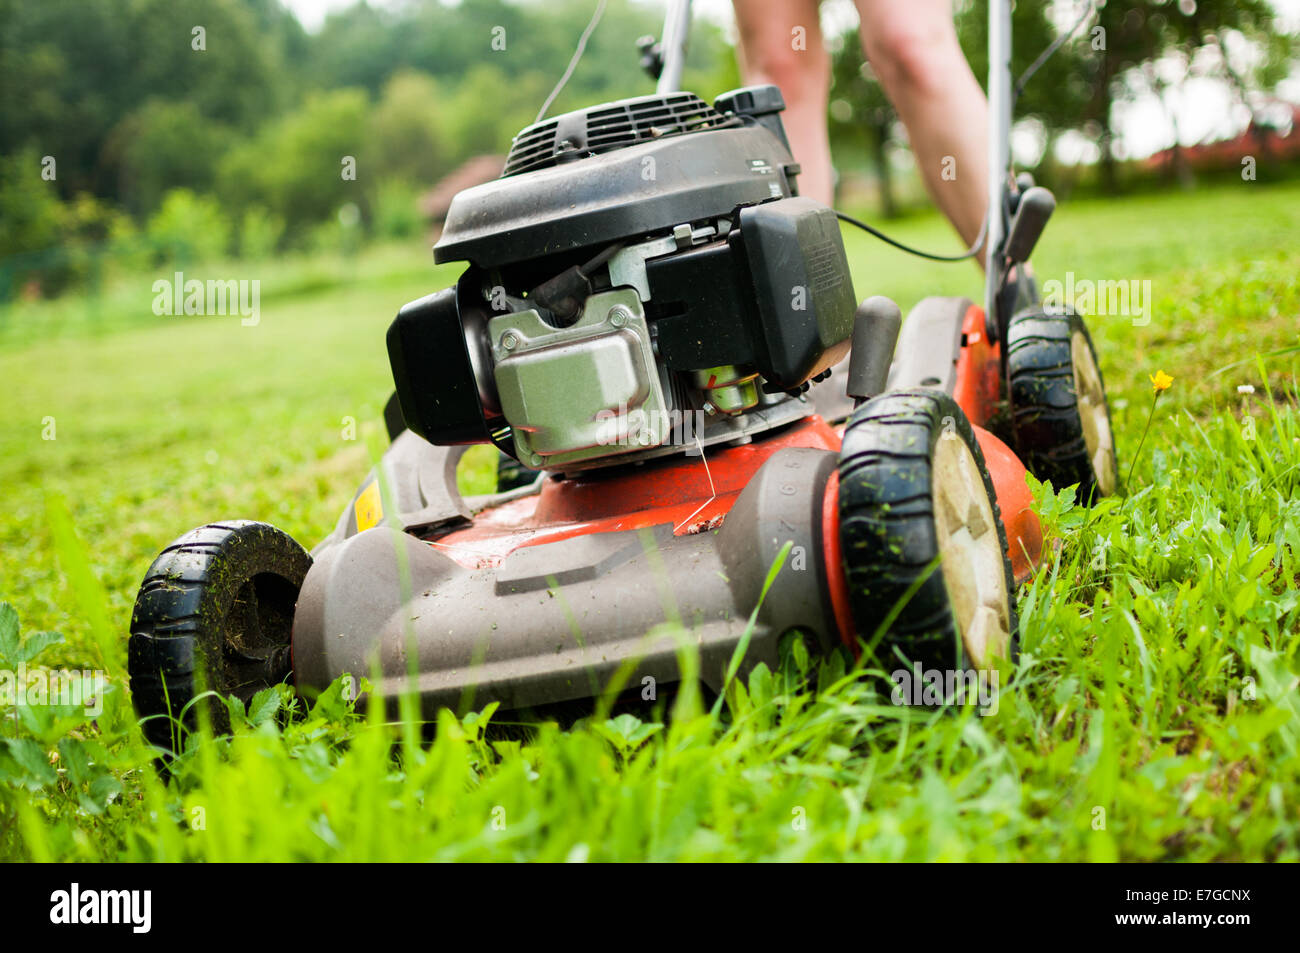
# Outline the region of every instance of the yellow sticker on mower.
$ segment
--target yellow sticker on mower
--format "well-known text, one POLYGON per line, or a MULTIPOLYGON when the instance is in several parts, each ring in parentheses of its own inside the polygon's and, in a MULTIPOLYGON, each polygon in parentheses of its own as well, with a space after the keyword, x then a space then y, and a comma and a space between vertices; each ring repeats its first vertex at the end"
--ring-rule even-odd
POLYGON ((357 531, 361 532, 378 524, 383 518, 383 510, 378 480, 371 482, 358 496, 354 505, 357 531))

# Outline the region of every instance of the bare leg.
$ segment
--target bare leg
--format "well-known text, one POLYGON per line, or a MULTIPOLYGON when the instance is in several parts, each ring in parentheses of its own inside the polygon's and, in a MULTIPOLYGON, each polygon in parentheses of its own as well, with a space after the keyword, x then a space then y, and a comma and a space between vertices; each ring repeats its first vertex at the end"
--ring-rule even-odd
POLYGON ((856 0, 861 20, 864 53, 903 122, 928 191, 968 245, 976 241, 986 210, 987 129, 988 103, 960 47, 953 22, 951 0, 856 0))
POLYGON ((827 107, 830 83, 830 59, 824 47, 818 12, 819 0, 733 0, 739 33, 741 70, 747 84, 771 83, 779 86, 786 104, 783 119, 796 161, 803 167, 797 182, 799 193, 830 206, 833 196, 832 173, 827 124, 827 107))

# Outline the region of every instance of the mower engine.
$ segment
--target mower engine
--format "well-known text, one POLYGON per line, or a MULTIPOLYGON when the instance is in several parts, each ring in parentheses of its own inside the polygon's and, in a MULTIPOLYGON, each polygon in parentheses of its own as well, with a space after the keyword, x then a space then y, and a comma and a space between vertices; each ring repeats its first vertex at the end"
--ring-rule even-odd
POLYGON ((785 107, 776 86, 758 86, 725 93, 711 107, 689 92, 639 97, 576 111, 529 126, 515 137, 501 178, 457 194, 434 252, 436 261, 469 263, 456 285, 404 306, 386 338, 400 405, 407 427, 435 445, 492 442, 528 467, 573 472, 744 439, 810 413, 802 394, 848 352, 856 301, 835 213, 795 193, 796 166, 778 114, 785 107))

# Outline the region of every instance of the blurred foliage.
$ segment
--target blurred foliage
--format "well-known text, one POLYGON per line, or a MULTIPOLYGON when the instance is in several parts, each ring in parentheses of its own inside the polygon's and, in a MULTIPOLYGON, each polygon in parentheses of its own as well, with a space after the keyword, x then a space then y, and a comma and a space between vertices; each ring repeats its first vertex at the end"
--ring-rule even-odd
POLYGON ((285 225, 283 219, 270 213, 262 207, 254 205, 245 210, 240 226, 238 237, 240 257, 251 260, 257 260, 269 257, 274 253, 284 233, 285 225))
POLYGON ((206 118, 195 102, 151 99, 116 125, 107 138, 103 157, 118 169, 117 193, 128 210, 137 215, 146 215, 160 204, 166 191, 180 182, 195 190, 209 190, 214 182, 217 161, 232 135, 230 128, 221 122, 206 118))
MULTIPOLYGON (((182 253, 188 260, 232 254, 257 258, 290 248, 354 248, 361 231, 387 237, 411 237, 422 227, 415 198, 465 161, 481 153, 505 153, 514 134, 529 123, 564 69, 593 8, 589 0, 540 4, 469 0, 453 5, 417 0, 390 10, 359 3, 330 16, 317 34, 309 34, 277 0, 0 0, 0 240, 0 300, 29 291, 53 295, 78 277, 72 247, 97 230, 103 235, 102 254, 113 250, 138 263, 182 253), (54 158, 53 174, 42 175, 46 155, 54 158)), ((611 3, 578 68, 551 111, 650 92, 654 83, 636 67, 635 39, 660 28, 661 12, 655 5, 611 3)), ((739 84, 733 55, 717 28, 696 24, 686 79, 706 97, 739 84)))
POLYGON ((53 182, 41 178, 42 160, 32 149, 8 156, 0 156, 0 301, 18 293, 34 281, 48 295, 85 283, 99 268, 99 250, 129 228, 129 219, 105 202, 81 190, 65 201, 60 201, 53 182))
POLYGON ((168 258, 183 262, 194 260, 210 260, 221 257, 229 250, 232 229, 228 218, 215 198, 197 194, 187 189, 174 189, 167 193, 160 207, 148 221, 146 234, 156 247, 165 251, 168 258))
MULTIPOLYGON (((276 0, 0 0, 0 292, 0 300, 24 289, 53 294, 88 268, 76 263, 77 248, 96 236, 135 259, 157 258, 161 223, 193 216, 216 232, 185 236, 189 254, 261 256, 294 248, 353 246, 360 235, 410 236, 421 227, 412 207, 400 208, 476 154, 505 152, 514 133, 529 124, 566 65, 595 1, 415 0, 390 6, 354 5, 330 15, 312 35, 276 0), (338 219, 345 206, 359 214, 359 228, 338 219), (57 162, 57 175, 42 177, 46 156, 57 162)), ((1244 71, 1221 70, 1241 92, 1272 89, 1293 62, 1294 38, 1277 33, 1267 0, 1111 0, 1026 88, 1017 113, 1037 119, 1048 142, 1068 129, 1082 129, 1102 144, 1108 185, 1115 185, 1107 130, 1116 102, 1144 90, 1162 93, 1152 62, 1175 54, 1201 63, 1235 30, 1260 53, 1244 71), (1105 31, 1104 49, 1098 49, 1093 24, 1105 31)), ((890 160, 907 147, 896 117, 874 81, 855 31, 835 39, 831 136, 843 166, 871 163, 887 214, 898 204, 890 187, 890 160)), ((637 67, 636 38, 662 29, 660 4, 619 0, 608 5, 580 63, 550 113, 653 91, 653 82, 637 67)), ((720 29, 697 17, 684 84, 707 99, 741 83, 736 60, 720 29)), ((1062 29, 1070 4, 1019 3, 1013 12, 1017 73, 1062 29)), ((956 0, 958 34, 978 77, 986 73, 987 0, 956 0)))
POLYGON ((343 203, 365 204, 363 167, 350 176, 359 150, 366 144, 366 125, 370 110, 367 94, 360 89, 342 89, 311 94, 299 108, 265 124, 257 135, 232 147, 221 159, 217 175, 219 196, 237 213, 257 203, 282 216, 291 232, 331 217, 343 203))
POLYGON ((1163 91, 1153 69, 1142 70, 1159 57, 1173 58, 1189 64, 1199 51, 1212 50, 1218 57, 1217 75, 1236 86, 1243 99, 1247 89, 1271 90, 1291 67, 1296 49, 1296 38, 1277 31, 1273 6, 1266 0, 1152 0, 1128 0, 1100 6, 1087 50, 1104 43, 1104 48, 1078 58, 1080 70, 1087 78, 1089 95, 1078 115, 1099 132, 1102 177, 1109 192, 1117 190, 1116 158, 1113 147, 1113 109, 1116 101, 1131 100, 1144 91, 1162 97, 1163 91), (1249 75, 1241 76, 1227 63, 1225 33, 1234 31, 1253 43, 1261 55, 1249 75))
POLYGON ((410 183, 435 181, 454 150, 449 141, 444 141, 437 114, 429 105, 440 101, 441 93, 438 83, 430 75, 404 67, 390 77, 370 114, 368 144, 365 151, 366 167, 382 179, 394 179, 410 183))
POLYGON ((31 149, 0 158, 0 256, 11 256, 33 249, 42 249, 54 246, 61 237, 62 208, 55 183, 43 180, 41 176, 41 157, 31 149))
POLYGON ((401 180, 391 180, 380 186, 376 199, 372 229, 374 236, 383 239, 407 239, 419 234, 424 224, 417 202, 417 196, 414 190, 401 180))

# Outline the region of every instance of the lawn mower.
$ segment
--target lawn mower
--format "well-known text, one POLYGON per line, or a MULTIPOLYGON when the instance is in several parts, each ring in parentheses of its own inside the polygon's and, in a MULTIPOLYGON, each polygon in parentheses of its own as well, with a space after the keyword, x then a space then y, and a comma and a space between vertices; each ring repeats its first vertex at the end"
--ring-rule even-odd
MULTIPOLYGON (((856 297, 836 212, 797 193, 798 166, 783 128, 777 87, 744 87, 707 102, 679 89, 689 4, 672 3, 663 42, 641 46, 658 92, 542 119, 515 136, 501 178, 456 195, 434 251, 436 261, 466 263, 456 284, 403 306, 386 334, 395 390, 385 415, 391 443, 326 538, 311 551, 265 522, 217 521, 178 538, 149 568, 134 607, 129 640, 130 687, 148 739, 165 750, 175 743, 170 719, 205 689, 247 701, 257 690, 285 681, 310 694, 349 674, 390 700, 414 685, 426 718, 442 708, 532 711, 600 696, 616 677, 634 692, 677 684, 683 639, 698 653, 700 681, 721 691, 733 657, 775 665, 783 639, 800 638, 821 651, 868 646, 886 667, 907 662, 948 671, 986 670, 1018 652, 1014 587, 1033 573, 1043 545, 1024 473, 1103 495, 1117 486, 1103 379, 1081 318, 1041 306, 1026 262, 1055 204, 1047 190, 1009 175, 1009 4, 991 3, 991 151, 985 299, 926 297, 903 320, 893 301, 856 297), (526 478, 489 496, 462 496, 455 477, 460 456, 473 444, 491 444, 526 478)), ((213 725, 228 727, 224 705, 212 705, 213 725)))

